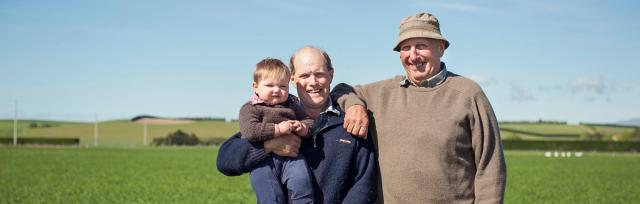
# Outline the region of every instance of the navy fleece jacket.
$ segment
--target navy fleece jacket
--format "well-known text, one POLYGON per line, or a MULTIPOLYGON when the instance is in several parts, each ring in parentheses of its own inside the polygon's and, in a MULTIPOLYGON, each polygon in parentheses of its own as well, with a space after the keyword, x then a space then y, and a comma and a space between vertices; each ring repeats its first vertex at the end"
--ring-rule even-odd
MULTIPOLYGON (((300 152, 304 155, 306 161, 313 173, 316 203, 374 203, 377 197, 377 166, 371 139, 365 140, 351 136, 342 126, 343 118, 331 112, 327 112, 320 115, 316 120, 316 128, 311 138, 303 140, 300 152)), ((252 143, 240 138, 240 134, 238 133, 226 141, 220 148, 217 159, 217 166, 219 171, 228 176, 235 176, 250 172, 253 167, 261 161, 269 156, 262 148, 262 143, 252 143)))

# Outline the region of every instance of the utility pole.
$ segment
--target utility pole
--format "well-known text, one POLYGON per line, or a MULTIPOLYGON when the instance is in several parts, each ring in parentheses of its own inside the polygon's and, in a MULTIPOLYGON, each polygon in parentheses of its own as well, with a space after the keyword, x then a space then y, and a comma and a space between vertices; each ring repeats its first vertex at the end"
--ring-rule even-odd
POLYGON ((15 105, 14 120, 13 137, 13 146, 17 146, 17 125, 18 109, 18 103, 16 99, 15 101, 15 105))
POLYGON ((147 120, 145 119, 143 119, 144 123, 144 130, 143 128, 144 132, 143 130, 144 134, 142 135, 144 135, 144 139, 143 142, 144 146, 147 146, 147 120))
POLYGON ((97 146, 98 144, 98 116, 96 112, 95 116, 94 131, 94 146, 97 146))

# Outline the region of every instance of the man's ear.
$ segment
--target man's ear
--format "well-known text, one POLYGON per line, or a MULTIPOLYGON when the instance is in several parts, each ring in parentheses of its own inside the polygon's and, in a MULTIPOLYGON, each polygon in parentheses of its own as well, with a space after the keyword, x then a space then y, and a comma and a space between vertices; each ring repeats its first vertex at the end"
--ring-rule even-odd
POLYGON ((291 74, 290 79, 290 83, 295 87, 296 87, 295 78, 293 74, 291 74))
POLYGON ((329 72, 330 80, 329 79, 329 84, 331 84, 333 77, 334 73, 334 69, 331 69, 327 72, 329 72))
POLYGON ((441 58, 444 54, 445 50, 445 42, 442 40, 440 40, 440 47, 439 45, 440 56, 441 58))

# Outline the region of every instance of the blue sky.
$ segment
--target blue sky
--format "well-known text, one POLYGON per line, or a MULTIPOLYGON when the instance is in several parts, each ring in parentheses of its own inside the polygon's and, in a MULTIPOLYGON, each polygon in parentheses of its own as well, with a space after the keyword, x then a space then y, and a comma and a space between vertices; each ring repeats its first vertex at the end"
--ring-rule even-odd
POLYGON ((636 84, 640 71, 637 60, 640 56, 640 18, 638 1, 522 1, 518 0, 498 1, 339 1, 280 0, 270 1, 131 1, 117 0, 105 1, 69 0, 53 1, 1 0, 0 8, 0 118, 13 118, 15 100, 19 103, 18 112, 21 118, 81 120, 128 118, 142 114, 178 117, 219 117, 236 118, 238 110, 251 94, 251 72, 256 62, 265 57, 275 57, 286 61, 296 49, 309 44, 323 48, 332 56, 336 70, 334 83, 364 84, 404 74, 397 53, 392 51, 397 36, 399 19, 423 11, 430 11, 440 19, 443 35, 452 42, 443 59, 450 71, 469 77, 480 83, 492 103, 499 120, 560 120, 572 122, 613 122, 640 117, 640 86, 636 84))

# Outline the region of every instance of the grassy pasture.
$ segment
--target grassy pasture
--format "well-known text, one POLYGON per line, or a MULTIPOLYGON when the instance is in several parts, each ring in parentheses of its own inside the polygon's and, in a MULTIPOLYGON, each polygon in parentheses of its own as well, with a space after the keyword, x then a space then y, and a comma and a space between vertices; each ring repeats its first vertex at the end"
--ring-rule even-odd
POLYGON ((545 158, 542 152, 507 151, 508 183, 505 199, 505 203, 633 203, 640 199, 640 188, 636 188, 640 180, 638 172, 640 168, 640 156, 636 153, 587 153, 585 157, 577 158, 545 158))
POLYGON ((77 148, 48 149, 44 148, 0 148, 0 203, 256 203, 246 176, 240 177, 226 177, 217 172, 215 168, 217 149, 211 148, 131 148, 127 149, 77 148))
MULTIPOLYGON (((215 158, 217 154, 217 148, 129 148, 125 149, 85 148, 5 148, 0 148, 0 203, 255 203, 255 199, 246 175, 239 177, 225 177, 215 170, 215 158)), ((546 158, 542 152, 506 151, 508 175, 505 203, 633 203, 640 200, 640 190, 637 186, 640 181, 640 155, 633 153, 614 154, 606 153, 589 153, 579 158, 546 158)))
MULTIPOLYGON (((51 138, 69 137, 80 138, 81 146, 94 144, 94 123, 88 123, 67 122, 45 121, 34 121, 26 120, 24 121, 19 121, 18 130, 19 137, 30 138, 38 137, 51 138), (40 124, 51 124, 53 127, 46 127, 30 128, 29 124, 33 122, 40 124)), ((237 122, 209 121, 195 121, 197 122, 186 124, 160 125, 147 125, 148 142, 151 142, 153 137, 165 137, 166 135, 179 129, 187 132, 194 133, 201 139, 212 138, 226 138, 237 132, 239 127, 237 122)), ((143 145, 143 124, 132 123, 128 120, 117 120, 98 123, 98 132, 99 138, 98 142, 100 146, 129 147, 143 145)), ((0 120, 0 136, 5 138, 12 137, 13 133, 13 121, 7 120, 0 120)))
POLYGON ((631 132, 634 130, 633 128, 623 127, 608 126, 596 125, 591 125, 589 126, 595 128, 596 131, 603 133, 606 135, 622 134, 627 132, 631 132))
POLYGON ((545 123, 509 123, 505 124, 500 124, 500 128, 509 128, 529 132, 544 134, 580 134, 583 130, 581 126, 579 125, 552 124, 545 123))
POLYGON ((509 123, 505 124, 500 124, 501 130, 501 135, 504 135, 505 139, 512 139, 509 137, 519 137, 519 139, 528 140, 578 140, 581 132, 585 131, 585 127, 578 125, 552 124, 539 123, 509 123), (505 131, 509 129, 523 132, 516 133, 509 131, 505 131), (572 136, 565 136, 570 135, 572 136))
POLYGON ((505 139, 539 140, 580 140, 579 135, 585 132, 591 133, 594 129, 605 135, 604 139, 607 140, 611 139, 611 135, 632 132, 633 128, 624 127, 602 126, 603 125, 595 126, 573 125, 542 123, 504 123, 500 124, 501 132, 501 136, 505 139), (515 130, 520 132, 513 132, 507 130, 515 130))

